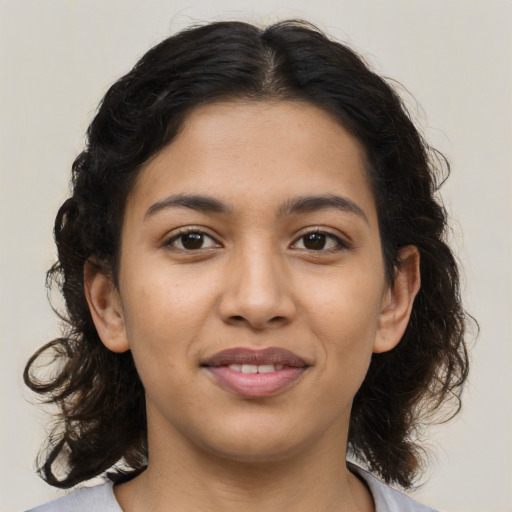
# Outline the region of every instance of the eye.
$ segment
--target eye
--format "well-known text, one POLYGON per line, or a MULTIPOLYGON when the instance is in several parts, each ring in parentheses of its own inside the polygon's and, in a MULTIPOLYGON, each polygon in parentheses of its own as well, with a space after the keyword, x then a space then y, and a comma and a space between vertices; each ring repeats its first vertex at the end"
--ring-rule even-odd
POLYGON ((347 244, 342 241, 339 237, 325 232, 318 231, 314 231, 301 236, 293 245, 292 247, 296 249, 303 249, 315 251, 321 251, 346 248, 347 244))
POLYGON ((179 250, 191 251, 221 246, 212 237, 201 231, 197 230, 188 230, 177 234, 172 237, 165 242, 165 246, 170 246, 179 250))

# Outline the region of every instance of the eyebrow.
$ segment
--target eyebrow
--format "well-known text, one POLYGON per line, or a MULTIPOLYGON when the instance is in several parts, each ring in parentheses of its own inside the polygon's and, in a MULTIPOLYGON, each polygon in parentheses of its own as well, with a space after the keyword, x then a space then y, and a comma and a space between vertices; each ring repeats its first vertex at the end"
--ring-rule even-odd
MULTIPOLYGON (((314 212, 329 209, 336 209, 345 212, 357 215, 369 224, 368 218, 360 207, 355 203, 346 197, 330 194, 325 195, 305 196, 291 199, 282 204, 278 211, 279 218, 296 213, 303 213, 314 212)), ((188 208, 203 213, 233 214, 232 208, 226 204, 214 198, 204 195, 189 195, 179 194, 170 196, 153 204, 146 212, 144 218, 145 220, 162 211, 175 208, 188 208)))
POLYGON ((345 212, 357 215, 369 224, 368 219, 364 212, 356 203, 345 197, 331 194, 326 195, 306 196, 292 199, 285 202, 281 207, 279 211, 279 216, 285 216, 294 213, 303 213, 314 212, 329 209, 336 209, 345 212))
POLYGON ((186 195, 181 194, 177 195, 173 195, 155 203, 146 211, 144 218, 146 219, 164 210, 175 208, 186 208, 205 213, 231 213, 232 209, 220 201, 211 197, 200 195, 186 195))

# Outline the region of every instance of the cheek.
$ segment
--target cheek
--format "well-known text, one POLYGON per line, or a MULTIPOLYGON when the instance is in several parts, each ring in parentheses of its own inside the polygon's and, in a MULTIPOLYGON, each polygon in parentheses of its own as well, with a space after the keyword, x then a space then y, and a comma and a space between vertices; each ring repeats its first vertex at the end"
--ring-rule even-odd
POLYGON ((215 289, 214 284, 201 276, 179 267, 171 267, 155 262, 146 266, 145 270, 131 273, 122 290, 123 310, 127 334, 131 349, 137 356, 139 352, 151 353, 155 359, 171 360, 177 356, 186 353, 197 338, 206 322, 214 300, 215 289))
POLYGON ((322 287, 316 286, 308 286, 307 304, 303 307, 310 311, 311 329, 316 337, 321 343, 324 353, 326 366, 333 371, 341 372, 345 375, 365 373, 371 356, 377 333, 382 296, 382 289, 379 285, 383 280, 378 276, 374 276, 371 272, 364 274, 354 272, 339 278, 332 278, 325 282, 322 287))
POLYGON ((180 391, 179 385, 186 380, 186 368, 183 362, 187 361, 191 343, 197 335, 193 321, 196 312, 193 306, 193 297, 180 291, 177 285, 171 286, 167 280, 141 280, 132 281, 126 291, 123 309, 127 336, 137 371, 144 386, 148 403, 164 396, 167 400, 175 400, 180 391))

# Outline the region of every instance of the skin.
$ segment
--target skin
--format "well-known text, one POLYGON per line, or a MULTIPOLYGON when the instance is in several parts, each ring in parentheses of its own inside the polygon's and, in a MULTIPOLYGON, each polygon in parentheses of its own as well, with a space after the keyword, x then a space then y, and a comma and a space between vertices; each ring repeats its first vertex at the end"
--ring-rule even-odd
POLYGON ((88 263, 85 269, 86 292, 96 327, 105 346, 116 352, 131 350, 146 392, 149 442, 149 467, 139 477, 114 489, 122 510, 244 511, 373 511, 374 503, 364 484, 347 470, 345 463, 347 436, 352 400, 366 374, 372 353, 390 350, 399 342, 407 324, 414 298, 419 288, 419 256, 414 246, 402 249, 403 262, 392 285, 385 278, 375 203, 364 167, 365 152, 361 144, 330 115, 312 105, 298 102, 249 102, 235 101, 203 106, 190 113, 180 134, 144 166, 128 198, 122 232, 122 245, 117 288, 102 267, 88 263), (241 397, 219 385, 200 363, 222 350, 236 347, 253 348, 280 347, 294 352, 309 365, 295 382, 272 396, 260 398, 241 397), (285 211, 284 205, 304 196, 339 196, 355 208, 326 207, 307 211, 285 211), (223 203, 226 212, 203 212, 189 207, 164 205, 169 196, 203 195, 223 203), (180 229, 190 227, 204 235, 198 248, 188 249, 190 238, 180 236, 180 229), (320 232, 320 246, 311 246, 311 233, 320 232))

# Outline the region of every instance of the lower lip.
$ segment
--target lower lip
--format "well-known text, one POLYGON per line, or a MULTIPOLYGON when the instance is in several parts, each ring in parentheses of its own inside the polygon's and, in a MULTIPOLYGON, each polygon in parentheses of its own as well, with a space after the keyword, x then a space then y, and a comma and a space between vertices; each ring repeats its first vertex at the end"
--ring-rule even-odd
POLYGON ((246 374, 232 370, 226 366, 218 367, 204 367, 215 379, 224 388, 238 395, 249 398, 260 398, 274 395, 288 388, 299 379, 306 369, 306 367, 288 367, 272 372, 246 374))

